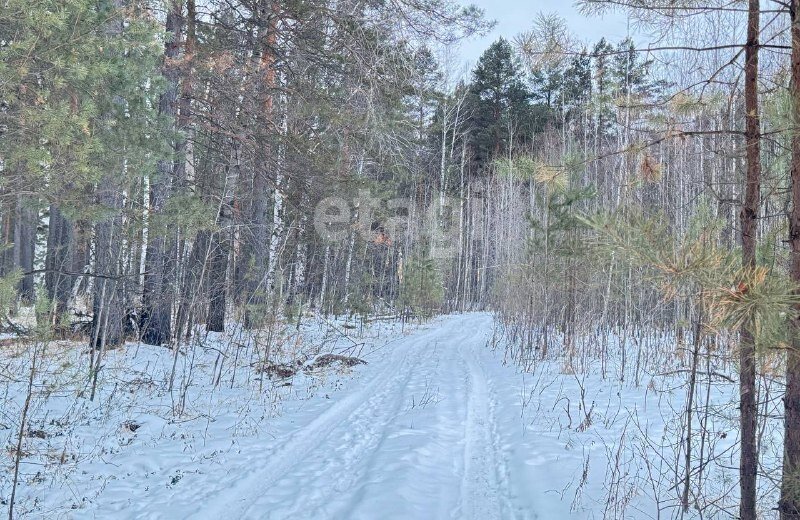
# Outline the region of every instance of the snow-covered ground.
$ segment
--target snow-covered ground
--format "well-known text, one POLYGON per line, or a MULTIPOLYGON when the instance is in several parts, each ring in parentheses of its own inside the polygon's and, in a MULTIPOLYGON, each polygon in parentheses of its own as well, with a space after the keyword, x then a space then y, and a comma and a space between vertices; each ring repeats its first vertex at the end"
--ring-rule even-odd
MULTIPOLYGON (((57 518, 450 519, 672 518, 678 515, 680 439, 674 436, 684 390, 669 391, 669 377, 637 387, 610 382, 595 375, 575 375, 558 363, 543 363, 524 375, 509 362, 489 313, 442 316, 427 324, 403 331, 399 324, 379 323, 359 335, 334 324, 301 334, 283 333, 269 357, 308 367, 321 352, 334 352, 362 357, 368 364, 297 371, 292 377, 267 379, 255 368, 264 351, 233 341, 211 341, 180 357, 175 390, 166 389, 173 354, 167 349, 134 344, 109 354, 96 401, 79 396, 86 374, 72 344, 49 346, 51 380, 40 381, 25 442, 17 510, 32 517, 57 518)), ((713 467, 735 465, 735 434, 727 435, 736 412, 722 410, 704 425, 704 451, 710 453, 705 486, 716 487, 735 504, 735 486, 713 467)), ((2 417, 4 444, 10 448, 25 386, 23 378, 6 385, 2 417)), ((0 479, 0 498, 8 500, 12 450, 4 451, 0 479)), ((26 357, 5 357, 0 374, 19 374, 26 357)), ((727 402, 729 386, 708 388, 710 402, 727 402)), ((720 514, 727 502, 713 510, 720 514)))

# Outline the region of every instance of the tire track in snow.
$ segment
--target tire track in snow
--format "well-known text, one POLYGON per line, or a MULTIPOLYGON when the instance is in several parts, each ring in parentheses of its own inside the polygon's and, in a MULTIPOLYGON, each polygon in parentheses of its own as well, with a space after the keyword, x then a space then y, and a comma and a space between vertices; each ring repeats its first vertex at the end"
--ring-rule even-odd
POLYGON ((460 351, 468 374, 468 403, 465 429, 464 464, 459 502, 459 508, 456 513, 457 518, 486 519, 515 518, 512 511, 507 479, 508 472, 504 454, 501 447, 494 409, 496 405, 496 399, 475 350, 485 347, 474 340, 460 351))
MULTIPOLYGON (((382 469, 377 465, 378 457, 381 448, 392 433, 388 427, 390 423, 402 415, 401 407, 407 403, 408 393, 408 389, 412 379, 418 378, 422 374, 428 375, 430 367, 428 365, 427 369, 421 372, 416 369, 409 373, 409 377, 405 380, 401 390, 398 393, 398 398, 390 420, 385 424, 383 429, 379 432, 377 441, 371 450, 363 468, 359 471, 356 467, 356 474, 363 479, 369 476, 376 470, 380 471, 382 469)), ((360 503, 367 498, 362 486, 331 516, 334 518, 344 518, 356 510, 360 503)), ((437 355, 438 342, 436 342, 432 351, 428 351, 426 360, 433 356, 437 355)), ((354 475, 350 480, 353 482, 357 480, 354 475)), ((417 368, 422 364, 418 363, 417 368)))
MULTIPOLYGON (((533 518, 530 511, 526 512, 515 510, 513 503, 513 493, 511 487, 511 474, 509 466, 510 456, 504 448, 497 418, 497 410, 499 401, 493 379, 486 377, 488 406, 490 425, 489 433, 492 449, 495 456, 495 469, 500 493, 502 518, 521 518, 527 520, 533 518)), ((487 374, 481 354, 475 353, 476 362, 483 375, 487 374)), ((485 355, 488 350, 488 346, 481 352, 485 355)))
MULTIPOLYGON (((389 432, 388 427, 399 414, 405 399, 405 392, 395 390, 406 388, 424 358, 419 352, 414 352, 413 361, 405 364, 405 368, 401 370, 362 406, 358 407, 345 421, 341 421, 330 431, 316 448, 316 453, 322 456, 309 463, 307 457, 297 473, 291 475, 291 481, 304 482, 314 488, 315 492, 301 496, 295 493, 293 502, 290 507, 281 506, 277 511, 268 513, 266 518, 327 518, 331 516, 325 513, 325 507, 330 505, 332 500, 350 492, 357 481, 369 473, 374 453, 378 450, 389 432), (315 480, 329 480, 331 475, 337 475, 335 486, 313 485, 315 480)), ((245 517, 251 517, 251 510, 261 504, 255 503, 248 511, 245 517)))
POLYGON ((299 430, 289 435, 264 458, 264 465, 240 478, 232 485, 213 498, 202 511, 202 518, 266 518, 269 511, 253 512, 258 500, 268 489, 314 453, 339 425, 349 420, 352 414, 369 404, 367 411, 378 409, 381 401, 392 395, 392 390, 403 375, 410 377, 414 368, 423 359, 421 351, 443 333, 440 328, 410 336, 406 342, 407 346, 393 353, 381 371, 366 382, 362 388, 351 393, 299 430))

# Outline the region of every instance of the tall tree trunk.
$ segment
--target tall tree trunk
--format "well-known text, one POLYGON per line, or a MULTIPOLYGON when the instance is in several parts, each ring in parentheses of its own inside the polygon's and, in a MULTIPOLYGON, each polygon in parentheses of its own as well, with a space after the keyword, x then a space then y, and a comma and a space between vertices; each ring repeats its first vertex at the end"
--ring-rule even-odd
POLYGON ((227 300, 226 295, 226 277, 230 252, 230 230, 225 226, 214 235, 210 250, 209 287, 209 305, 206 325, 208 331, 221 332, 225 331, 225 320, 227 300))
MULTIPOLYGON (((278 109, 279 113, 278 117, 280 121, 279 128, 280 141, 277 146, 276 162, 273 181, 274 185, 272 211, 272 224, 270 236, 269 251, 265 288, 270 297, 270 302, 278 308, 281 304, 281 291, 276 292, 277 286, 276 276, 280 276, 281 254, 281 245, 284 239, 285 226, 284 221, 284 172, 286 160, 286 139, 288 135, 288 122, 286 93, 282 93, 279 97, 278 109)), ((281 74, 280 79, 281 88, 285 87, 285 78, 281 74)), ((273 3, 273 10, 277 9, 277 5, 273 3)), ((273 27, 271 31, 275 32, 277 28, 273 27)))
POLYGON ((45 267, 45 285, 47 294, 52 303, 53 321, 57 319, 66 312, 74 279, 71 270, 73 263, 74 225, 61 212, 57 204, 52 204, 49 211, 49 221, 45 267))
POLYGON ((95 225, 95 250, 94 269, 97 279, 94 285, 93 310, 93 327, 92 340, 94 348, 107 349, 121 344, 124 338, 125 297, 124 286, 124 273, 121 269, 124 239, 122 211, 122 187, 108 174, 100 182, 97 188, 98 203, 112 214, 95 225))
POLYGON ((208 331, 219 332, 224 332, 227 301, 227 286, 226 281, 229 259, 233 243, 232 226, 234 221, 233 202, 240 175, 240 144, 234 141, 230 167, 226 174, 221 191, 222 195, 218 211, 217 225, 218 231, 213 234, 210 248, 211 262, 209 276, 209 306, 206 325, 208 331))
POLYGON ((266 302, 266 291, 265 282, 269 252, 268 248, 269 244, 267 226, 268 202, 268 175, 265 165, 256 166, 253 176, 251 210, 249 224, 250 229, 245 231, 247 238, 245 262, 247 292, 244 327, 248 329, 258 327, 259 317, 264 311, 264 306, 266 302))
MULTIPOLYGON (((168 343, 172 336, 172 307, 174 299, 175 287, 174 281, 176 236, 173 229, 165 233, 153 233, 149 236, 146 252, 143 303, 141 315, 141 339, 146 343, 158 345, 168 343)), ((173 0, 167 13, 165 29, 171 36, 165 44, 163 73, 168 82, 168 87, 160 98, 159 113, 163 116, 171 118, 177 128, 182 126, 178 124, 178 83, 181 75, 176 63, 180 53, 184 20, 182 1, 173 0)), ((174 154, 172 161, 160 160, 158 166, 158 175, 150 185, 150 218, 157 218, 162 215, 165 206, 183 173, 185 168, 183 155, 186 147, 186 140, 178 134, 173 144, 174 154)))
POLYGON ((19 286, 19 294, 23 304, 31 304, 35 299, 35 285, 33 272, 38 220, 38 201, 19 197, 17 203, 17 216, 14 233, 14 248, 15 264, 25 273, 31 273, 23 276, 19 286))
MULTIPOLYGON (((265 145, 261 164, 254 165, 251 199, 249 228, 246 232, 247 241, 245 245, 246 295, 247 293, 244 325, 246 329, 257 327, 260 322, 260 315, 265 312, 266 296, 269 289, 266 285, 269 265, 270 234, 268 230, 269 186, 269 169, 272 147, 265 145)), ((263 116, 268 122, 274 117, 274 90, 276 86, 275 51, 277 40, 277 23, 279 3, 272 0, 261 0, 259 8, 259 19, 265 22, 265 26, 260 29, 259 40, 260 61, 258 65, 262 80, 263 116)))
POLYGON ((13 271, 15 267, 14 256, 15 245, 14 243, 17 212, 16 203, 13 196, 6 196, 4 201, 0 204, 0 276, 5 275, 13 271))
MULTIPOLYGON (((800 520, 800 306, 799 304, 791 324, 791 345, 787 352, 783 473, 779 506, 781 520, 800 520)), ((790 95, 793 109, 791 145, 791 162, 790 171, 792 206, 789 219, 791 254, 791 277, 795 284, 800 284, 800 135, 796 126, 800 123, 800 0, 792 0, 790 9, 791 19, 791 38, 792 46, 790 95)))
MULTIPOLYGON (((760 121, 758 99, 758 60, 760 23, 759 0, 749 0, 747 38, 745 53, 745 113, 746 177, 744 203, 740 215, 742 234, 743 265, 747 270, 756 267, 757 222, 760 204, 760 178, 761 174, 760 153, 760 121)), ((749 323, 745 323, 741 330, 740 347, 740 422, 741 440, 740 463, 740 507, 739 516, 741 520, 756 520, 756 485, 758 461, 757 442, 757 429, 755 344, 749 323)))
POLYGON ((193 325, 197 318, 207 319, 205 315, 198 316, 198 311, 209 308, 206 299, 210 286, 208 282, 208 272, 211 255, 210 249, 211 239, 211 233, 207 230, 201 230, 195 236, 188 259, 186 261, 181 283, 181 291, 176 319, 175 335, 185 335, 188 339, 191 334, 193 325))

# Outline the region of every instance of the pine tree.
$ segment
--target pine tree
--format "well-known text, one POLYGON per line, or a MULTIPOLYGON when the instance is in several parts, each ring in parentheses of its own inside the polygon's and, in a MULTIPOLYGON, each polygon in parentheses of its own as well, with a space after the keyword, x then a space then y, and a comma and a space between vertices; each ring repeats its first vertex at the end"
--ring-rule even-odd
POLYGON ((434 260, 425 256, 415 256, 404 266, 400 286, 398 304, 404 312, 422 318, 428 318, 435 314, 441 307, 443 303, 444 293, 441 276, 434 260))
MULTIPOLYGON (((100 237, 107 236, 107 244, 124 242, 130 219, 123 220, 122 193, 136 194, 135 177, 151 169, 160 149, 159 119, 154 109, 161 85, 155 72, 157 28, 150 19, 138 18, 114 3, 73 0, 66 2, 40 2, 10 1, 0 15, 0 77, 0 98, 4 103, 3 123, 15 137, 13 141, 0 137, 0 155, 5 183, 50 207, 50 227, 47 258, 47 284, 56 316, 64 312, 86 249, 79 241, 79 229, 95 223, 100 237)), ((111 265, 122 261, 121 252, 110 251, 101 244, 95 248, 95 276, 99 280, 117 280, 122 291, 124 274, 111 265)), ((114 332, 112 339, 119 342, 121 336, 114 332)))
POLYGON ((474 159, 479 168, 484 167, 506 150, 509 145, 510 127, 517 127, 523 130, 519 133, 524 135, 524 130, 529 122, 529 101, 531 94, 522 79, 521 66, 509 42, 500 38, 483 53, 473 73, 468 104, 472 113, 470 121, 474 159))
POLYGON ((564 73, 563 100, 569 112, 570 117, 576 117, 578 112, 589 102, 592 97, 591 64, 591 59, 585 48, 579 54, 573 57, 564 73))
POLYGON ((594 46, 592 51, 594 86, 594 99, 596 123, 595 133, 600 140, 609 133, 614 120, 612 105, 614 93, 614 81, 611 55, 614 51, 614 47, 603 38, 594 46))

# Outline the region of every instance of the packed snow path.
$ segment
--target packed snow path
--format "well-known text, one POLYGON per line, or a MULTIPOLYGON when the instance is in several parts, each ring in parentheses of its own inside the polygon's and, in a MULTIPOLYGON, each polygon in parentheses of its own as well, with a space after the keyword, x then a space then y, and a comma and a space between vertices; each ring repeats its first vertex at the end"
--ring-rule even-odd
MULTIPOLYGON (((566 441, 557 435, 531 434, 529 418, 522 415, 525 392, 521 390, 522 376, 512 367, 504 364, 502 348, 490 349, 494 325, 490 314, 477 313, 442 317, 365 355, 368 364, 355 367, 352 375, 343 379, 337 389, 324 388, 312 399, 288 405, 283 415, 270 421, 270 430, 256 438, 235 440, 237 447, 210 459, 195 471, 184 471, 181 480, 168 490, 154 482, 142 497, 142 483, 114 481, 100 498, 95 518, 310 519, 415 519, 508 519, 563 518, 570 516, 571 496, 564 499, 563 488, 581 472, 584 453, 564 447, 566 441)), ((159 473, 170 471, 161 462, 159 473)), ((585 511, 574 518, 588 518, 585 511)))
MULTIPOLYGON (((440 519, 577 519, 622 518, 625 507, 633 518, 664 518, 663 500, 675 491, 672 444, 659 444, 675 436, 668 426, 685 395, 668 378, 658 391, 652 378, 635 388, 611 376, 573 370, 561 360, 537 361, 525 374, 505 362, 506 352, 490 314, 478 313, 441 317, 402 333, 399 324, 382 322, 349 339, 313 323, 303 335, 287 341, 275 359, 294 360, 299 353, 324 345, 326 353, 354 350, 369 363, 342 370, 301 371, 287 379, 275 379, 262 388, 259 373, 246 357, 223 373, 220 354, 238 352, 237 342, 212 337, 209 344, 224 348, 197 349, 187 385, 187 407, 182 415, 174 416, 174 397, 164 387, 173 362, 171 350, 135 344, 109 353, 97 402, 76 398, 85 364, 57 361, 67 381, 77 381, 76 390, 62 390, 43 403, 34 426, 46 433, 26 442, 48 456, 50 474, 40 475, 41 462, 26 461, 19 511, 27 510, 30 518, 167 519, 435 520, 440 519)), ((715 447, 726 467, 735 465, 734 435, 720 436, 715 447)), ((735 385, 721 387, 713 402, 728 403, 738 395, 735 385)), ((715 431, 733 431, 739 419, 734 415, 719 420, 715 431)), ((714 484, 727 491, 730 480, 721 474, 714 484)), ((15 387, 18 396, 24 396, 24 381, 15 387)))
POLYGON ((495 400, 478 351, 485 350, 491 327, 485 314, 453 317, 386 347, 387 355, 363 368, 365 378, 351 382, 351 388, 334 397, 329 408, 282 439, 264 453, 253 453, 251 472, 220 476, 230 487, 204 499, 209 507, 202 513, 209 518, 466 518, 485 519, 510 517, 506 472, 494 415, 495 400))

